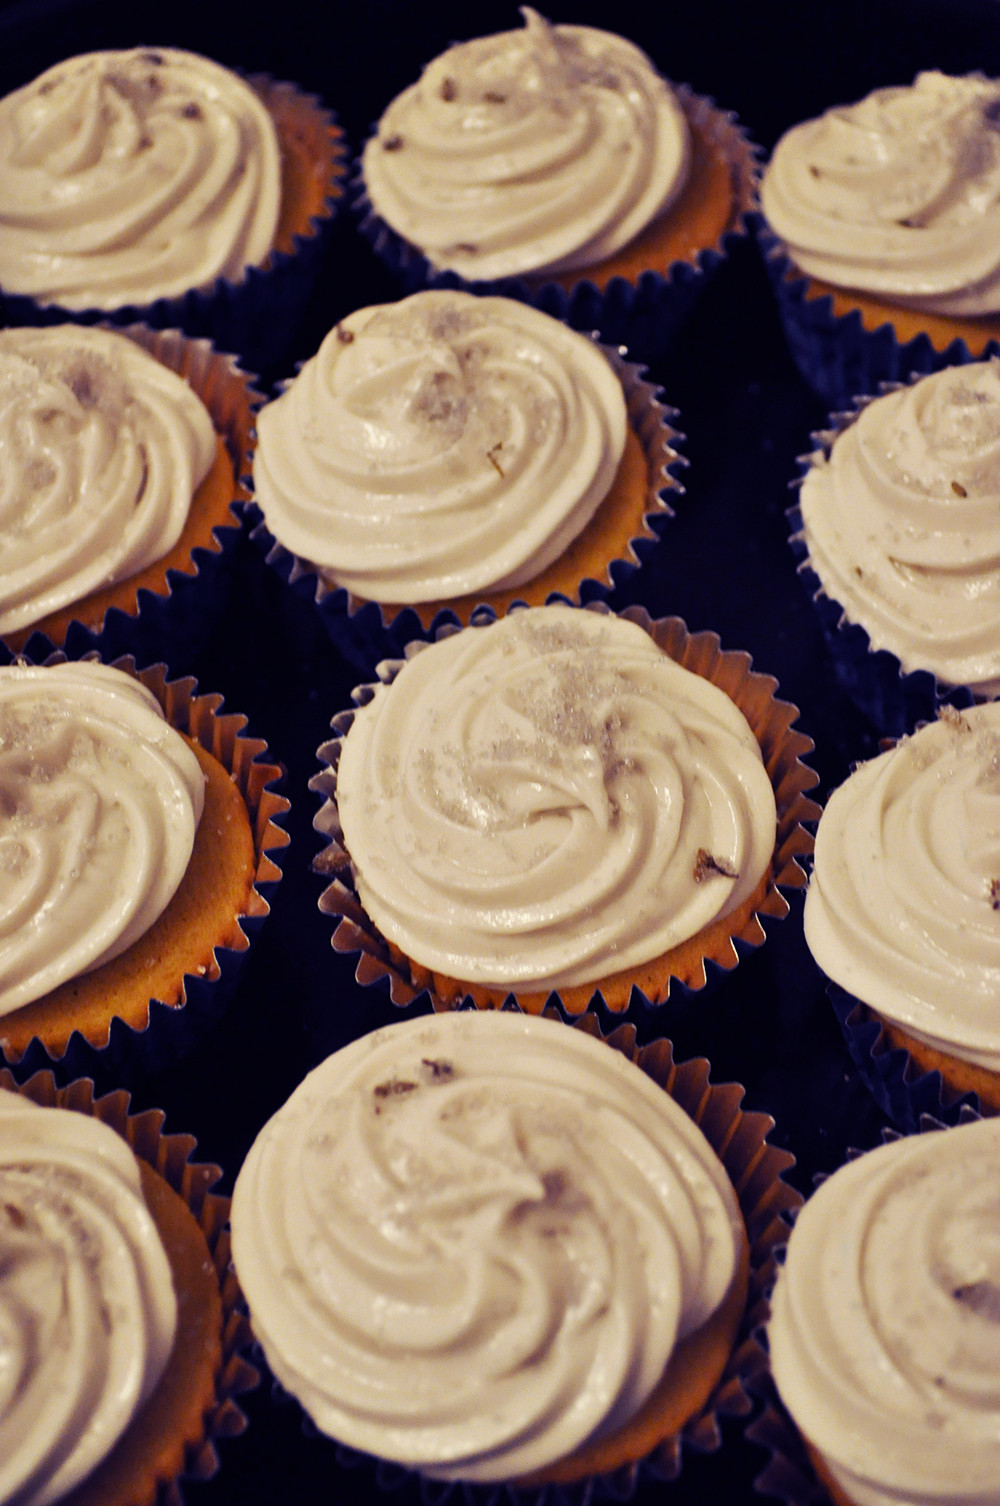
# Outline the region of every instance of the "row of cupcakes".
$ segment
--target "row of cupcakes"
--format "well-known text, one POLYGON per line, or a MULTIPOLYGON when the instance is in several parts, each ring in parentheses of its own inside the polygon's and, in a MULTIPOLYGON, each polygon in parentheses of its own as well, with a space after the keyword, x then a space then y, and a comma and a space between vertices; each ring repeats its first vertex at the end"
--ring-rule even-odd
MULTIPOLYGON (((642 1480, 678 1474, 684 1444, 718 1449, 720 1416, 744 1413, 771 1371, 832 1502, 866 1506, 895 1498, 989 1500, 995 1477, 997 1279, 994 1188, 1000 1120, 982 1121, 894 1141, 838 1170, 807 1202, 796 1222, 768 1318, 767 1295, 798 1199, 781 1179, 790 1157, 766 1144, 767 1117, 743 1112, 739 1087, 711 1084, 704 1061, 675 1065, 666 1041, 638 1050, 627 1029, 602 1042, 591 1015, 579 1028, 515 1013, 468 1012, 402 1022, 361 1038, 319 1066, 263 1129, 236 1180, 232 1256, 267 1363, 330 1442, 325 1467, 334 1473, 346 1447, 409 1472, 393 1486, 415 1500, 420 1478, 491 1483, 540 1500, 551 1484, 582 1497, 601 1479, 627 1500, 642 1480)), ((58 1338, 62 1385, 51 1389, 52 1351, 15 1328, 7 1342, 19 1379, 0 1421, 6 1440, 0 1483, 5 1499, 57 1499, 85 1478, 100 1501, 148 1501, 239 1419, 233 1397, 252 1380, 222 1223, 228 1206, 207 1194, 216 1169, 192 1166, 184 1137, 163 1137, 159 1115, 129 1117, 126 1095, 96 1101, 87 1082, 58 1093, 44 1076, 0 1088, 0 1244, 5 1254, 5 1299, 58 1338), (74 1300, 46 1309, 41 1271, 58 1248, 74 1300)), ((794 1502, 810 1491, 794 1432, 772 1409, 750 1429, 772 1454, 760 1487, 794 1502)))
MULTIPOLYGON (((553 26, 529 8, 523 28, 459 44, 429 63, 418 81, 389 104, 359 161, 362 227, 407 289, 440 284, 513 294, 647 358, 666 347, 732 235, 744 232, 756 202, 757 155, 731 116, 683 88, 672 88, 633 44, 593 27, 553 26)), ((258 76, 245 82, 218 64, 175 49, 146 49, 71 58, 7 97, 0 112, 5 187, 0 212, 5 231, 0 275, 10 323, 106 318, 185 327, 271 370, 321 267, 323 244, 347 175, 342 137, 317 100, 258 76), (41 204, 50 240, 39 243, 41 204)), ((996 212, 996 85, 987 78, 924 73, 909 87, 889 87, 793 129, 781 139, 762 180, 766 259, 793 351, 807 378, 834 402, 964 354, 983 355, 997 338, 991 224, 996 212)))

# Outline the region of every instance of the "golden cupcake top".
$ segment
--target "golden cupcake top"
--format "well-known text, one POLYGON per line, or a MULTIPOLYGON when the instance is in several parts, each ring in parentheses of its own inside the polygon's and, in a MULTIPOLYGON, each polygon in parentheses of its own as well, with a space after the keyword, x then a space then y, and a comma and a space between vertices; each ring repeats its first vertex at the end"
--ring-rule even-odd
POLYGON ((84 662, 38 667, 17 663, 0 669, 0 868, 4 881, 0 899, 0 1015, 43 996, 60 983, 119 955, 150 927, 170 901, 187 868, 204 800, 204 778, 194 753, 166 720, 154 696, 128 674, 100 663, 84 662))
POLYGON ((488 280, 528 273, 552 274, 598 262, 627 244, 674 201, 686 182, 690 149, 687 123, 673 91, 641 50, 626 39, 592 27, 551 24, 530 7, 523 7, 524 28, 459 44, 429 63, 418 81, 390 103, 363 155, 364 182, 374 210, 399 234, 421 250, 434 268, 454 270, 469 280, 488 280))
POLYGON ((676 1345, 710 1318, 732 1288, 745 1236, 733 1187, 704 1134, 663 1090, 621 1054, 583 1032, 540 1017, 473 1012, 407 1020, 362 1037, 317 1067, 262 1130, 236 1180, 232 1216, 234 1259, 256 1332, 274 1372, 324 1432, 355 1447, 444 1478, 502 1481, 538 1468, 619 1427, 638 1410, 662 1376, 676 1345))
POLYGON ((623 384, 596 343, 545 314, 507 298, 478 298, 462 292, 427 291, 395 303, 356 311, 337 324, 286 391, 259 414, 254 487, 269 528, 282 544, 320 569, 325 579, 372 601, 413 603, 517 586, 540 574, 585 527, 615 480, 628 428, 623 384))
POLYGON ((237 282, 248 267, 262 264, 273 246, 281 204, 281 165, 277 134, 268 111, 244 80, 214 61, 173 47, 91 52, 63 61, 0 101, 0 288, 76 311, 142 305, 211 287, 220 277, 237 282))
POLYGON ((418 963, 455 979, 528 990, 575 986, 659 956, 747 901, 768 869, 775 845, 776 801, 755 735, 737 705, 717 685, 677 664, 637 625, 609 614, 553 605, 521 610, 419 647, 356 714, 341 749, 336 788, 339 821, 363 906, 382 934, 418 963))

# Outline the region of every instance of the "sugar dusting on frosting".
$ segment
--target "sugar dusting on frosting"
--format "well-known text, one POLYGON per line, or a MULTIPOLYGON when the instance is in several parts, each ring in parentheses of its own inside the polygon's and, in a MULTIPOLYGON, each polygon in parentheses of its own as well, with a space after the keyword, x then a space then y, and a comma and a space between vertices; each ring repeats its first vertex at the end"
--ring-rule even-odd
POLYGON ((383 933, 419 962, 458 979, 530 988, 571 986, 658 956, 749 897, 767 868, 774 845, 775 800, 756 740, 738 708, 718 688, 674 664, 639 627, 617 619, 561 606, 516 612, 489 627, 468 629, 420 651, 357 713, 340 755, 337 793, 340 821, 364 906, 383 933))

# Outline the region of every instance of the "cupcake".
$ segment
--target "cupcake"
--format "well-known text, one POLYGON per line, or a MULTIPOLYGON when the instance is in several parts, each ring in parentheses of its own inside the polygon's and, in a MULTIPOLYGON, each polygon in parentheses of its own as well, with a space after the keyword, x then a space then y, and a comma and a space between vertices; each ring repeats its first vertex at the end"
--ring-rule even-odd
POLYGON ((584 581, 610 587, 612 562, 637 561, 636 542, 654 538, 653 523, 671 515, 663 485, 676 486, 665 468, 677 460, 662 407, 636 367, 549 316, 511 299, 429 290, 394 304, 360 310, 340 321, 283 395, 260 411, 254 465, 255 498, 279 547, 271 555, 295 579, 315 576, 315 598, 332 625, 337 615, 375 600, 388 624, 409 604, 426 627, 446 607, 465 623, 481 601, 500 613, 516 598, 540 605, 554 592, 579 601, 584 581))
POLYGON ((635 1054, 631 1030, 617 1032, 618 1051, 583 1030, 515 1013, 466 1011, 398 1022, 354 1041, 317 1067, 260 1133, 237 1179, 232 1208, 233 1258, 256 1336, 275 1375, 324 1434, 437 1479, 528 1484, 586 1479, 677 1448, 677 1435, 739 1379, 743 1360, 731 1359, 747 1308, 748 1268, 763 1259, 789 1191, 775 1180, 780 1164, 735 1102, 724 1107, 701 1062, 674 1068, 665 1042, 635 1054), (762 1168, 741 1204, 732 1184, 744 1185, 749 1159, 762 1168))
MULTIPOLYGON (((857 769, 831 797, 820 819, 804 915, 806 941, 822 972, 880 1023, 886 1043, 906 1049, 915 1070, 939 1072, 947 1098, 975 1091, 984 1110, 1000 1111, 1000 1024, 995 1007, 1000 979, 1000 855, 1000 784, 1000 703, 990 702, 959 712, 952 710, 857 769)), ((879 1093, 880 1057, 869 1057, 866 1076, 879 1093)), ((883 1105, 899 1122, 907 1111, 906 1097, 883 1105)))
POLYGON ((164 651, 173 636, 197 633, 225 599, 221 572, 240 529, 232 506, 247 497, 242 478, 249 466, 253 393, 233 362, 202 342, 136 325, 125 331, 62 325, 0 330, 0 637, 18 651, 36 630, 60 647, 75 622, 99 636, 111 622, 131 642, 164 651))
POLYGON ((873 1503, 985 1502, 995 1500, 1000 1460, 1000 1389, 998 1385, 997 1291, 1000 1284, 995 1208, 1000 1161, 1000 1122, 985 1120, 889 1142, 840 1168, 815 1191, 797 1218, 775 1290, 768 1337, 773 1375, 780 1397, 804 1438, 820 1478, 836 1506, 869 1506, 873 1503))
POLYGON ((791 512, 794 548, 804 556, 803 567, 839 618, 841 629, 833 635, 834 658, 847 660, 857 699, 867 699, 883 732, 904 731, 892 708, 905 694, 900 678, 924 671, 925 717, 934 714, 936 694, 930 676, 942 687, 966 686, 979 698, 1000 693, 1000 366, 991 360, 948 368, 870 400, 856 414, 839 416, 838 428, 818 436, 822 448, 813 454, 801 484, 798 507, 791 512), (857 652, 845 632, 851 624, 865 631, 867 647, 857 652))
POLYGON ((240 718, 217 716, 218 698, 192 696, 193 681, 166 684, 162 665, 139 675, 95 662, 54 663, 38 668, 22 661, 0 670, 0 841, 6 882, 0 921, 0 1050, 7 1062, 28 1064, 37 1057, 75 1067, 80 1053, 105 1051, 115 1032, 115 1051, 145 1047, 164 1061, 186 1041, 198 1018, 220 1008, 210 993, 249 945, 248 934, 268 911, 256 885, 279 877, 270 855, 284 837, 269 821, 285 804, 265 791, 274 770, 251 761, 262 746, 239 738, 240 718))
POLYGON ((406 1003, 425 985, 436 1007, 449 1008, 466 996, 493 1008, 513 994, 522 1008, 537 1014, 553 992, 568 1011, 579 1014, 599 993, 611 1009, 624 1010, 635 987, 653 1004, 665 1000, 674 979, 696 989, 706 982, 706 958, 728 969, 737 963, 736 942, 761 943, 760 915, 788 911, 776 883, 803 881, 794 858, 810 844, 798 821, 814 811, 802 793, 814 780, 796 756, 811 745, 787 731, 795 710, 773 700, 774 682, 751 674, 745 656, 720 654, 711 634, 689 640, 681 624, 553 605, 522 610, 412 647, 405 664, 384 666, 387 682, 361 692, 361 708, 334 721, 339 738, 319 751, 330 768, 311 783, 328 800, 315 823, 331 840, 314 864, 320 872, 341 874, 320 902, 340 923, 333 942, 339 950, 360 949, 362 982, 389 971, 395 1002, 406 1003))
POLYGON ((103 1506, 124 1502, 153 1503, 190 1471, 205 1479, 218 1467, 214 1439, 243 1424, 232 1395, 256 1379, 238 1351, 246 1344, 246 1324, 234 1313, 236 1286, 226 1275, 229 1242, 223 1230, 229 1202, 207 1193, 219 1170, 190 1162, 191 1138, 161 1134, 162 1116, 154 1111, 130 1118, 124 1092, 94 1102, 93 1085, 84 1080, 56 1093, 49 1074, 39 1074, 18 1093, 6 1073, 0 1075, 0 1300, 11 1321, 5 1324, 5 1361, 10 1380, 0 1395, 0 1498, 19 1502, 81 1499, 103 1506))
POLYGON ((879 89, 855 105, 837 108, 793 128, 779 141, 761 182, 761 202, 771 236, 764 240, 768 263, 792 352, 807 379, 829 400, 839 402, 875 389, 878 383, 936 369, 959 353, 983 356, 1000 338, 1000 253, 996 247, 1000 215, 1000 80, 925 72, 910 86, 879 89))
POLYGON ((367 234, 410 288, 445 278, 516 294, 564 316, 578 329, 598 329, 604 339, 623 342, 645 360, 660 350, 691 307, 704 271, 722 259, 728 234, 742 230, 755 176, 754 152, 731 117, 686 90, 674 90, 636 46, 618 36, 586 26, 552 25, 526 6, 524 28, 455 45, 428 65, 418 81, 389 104, 363 154, 362 169, 367 234))
POLYGON ((340 132, 315 99, 267 78, 243 79, 214 61, 172 47, 86 53, 59 63, 0 102, 0 281, 11 322, 59 322, 69 310, 77 319, 141 317, 155 327, 178 326, 246 354, 252 367, 275 359, 308 291, 320 247, 319 229, 331 220, 342 172, 340 132))

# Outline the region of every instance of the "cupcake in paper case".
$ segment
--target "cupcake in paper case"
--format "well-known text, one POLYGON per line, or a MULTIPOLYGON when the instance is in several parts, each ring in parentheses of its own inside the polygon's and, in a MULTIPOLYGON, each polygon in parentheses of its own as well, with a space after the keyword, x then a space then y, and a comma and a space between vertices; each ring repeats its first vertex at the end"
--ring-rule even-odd
POLYGON ((954 77, 926 71, 910 86, 881 88, 854 105, 835 108, 790 130, 778 143, 759 188, 765 223, 762 245, 792 354, 806 379, 831 403, 849 402, 886 380, 906 379, 914 371, 926 373, 956 360, 994 353, 1000 340, 1000 82, 977 75, 954 77))
POLYGON ((691 92, 668 85, 642 51, 621 37, 586 26, 553 25, 525 6, 523 28, 456 45, 428 64, 418 81, 389 104, 362 156, 359 201, 365 234, 409 290, 430 283, 512 293, 612 342, 625 344, 642 360, 661 353, 689 313, 708 273, 724 259, 730 235, 743 234, 756 179, 755 152, 733 117, 691 92))
POLYGON ((844 994, 837 1008, 854 1054, 883 1108, 905 1127, 912 1127, 922 1110, 938 1111, 920 1074, 939 1073, 939 1101, 946 1109, 959 1095, 974 1094, 983 1112, 1000 1112, 1000 755, 1000 703, 989 702, 959 712, 947 707, 940 718, 856 769, 829 800, 817 829, 813 868, 804 908, 805 939, 819 967, 844 994), (885 1048, 903 1049, 913 1064, 900 1074, 885 1048), (873 1041, 870 1020, 881 1026, 881 1039, 873 1041))
POLYGON ((950 367, 887 391, 852 413, 836 415, 833 428, 816 436, 819 447, 807 460, 797 506, 790 511, 792 541, 826 622, 834 660, 849 692, 885 734, 899 735, 933 714, 944 697, 959 704, 1000 693, 1000 404, 1000 364, 993 360, 950 367))
POLYGON ((14 1319, 4 1327, 8 1380, 0 1399, 0 1500, 22 1503, 82 1499, 96 1506, 152 1506, 188 1475, 206 1479, 219 1467, 215 1441, 246 1426, 234 1397, 258 1380, 244 1356, 249 1340, 246 1322, 237 1311, 238 1289, 229 1269, 228 1201, 209 1192, 219 1168, 191 1162, 192 1138, 162 1133, 163 1115, 156 1110, 130 1117, 128 1094, 119 1092, 97 1100, 87 1079, 56 1091, 50 1073, 40 1073, 20 1089, 0 1071, 0 1304, 14 1319))
POLYGON ((343 150, 339 128, 317 99, 267 77, 242 78, 212 60, 171 47, 85 53, 59 63, 0 102, 0 283, 9 323, 142 319, 155 327, 178 326, 242 353, 253 370, 276 362, 312 285, 341 188, 343 150))
POLYGON ((443 609, 465 623, 481 602, 501 613, 516 599, 539 605, 556 593, 578 601, 584 592, 610 589, 613 568, 633 565, 672 511, 668 497, 681 489, 668 468, 680 465, 666 411, 639 368, 545 314, 508 298, 425 290, 399 303, 359 310, 340 322, 282 395, 259 413, 253 487, 273 546, 270 557, 285 575, 311 589, 330 629, 375 601, 386 626, 411 605, 426 629, 443 609))
MULTIPOLYGON (((940 1506, 977 1506, 996 1501, 1000 1451, 1000 1325, 996 1187, 1000 1164, 1000 1121, 976 1121, 891 1141, 846 1164, 820 1185, 798 1214, 773 1296, 773 1310, 767 1331, 774 1384, 800 1433, 825 1496, 837 1506, 940 1506)), ((796 1501, 819 1498, 805 1483, 808 1465, 797 1471, 775 1414, 766 1433, 758 1436, 776 1455, 758 1488, 796 1501)))
POLYGON ((512 995, 523 1009, 538 1014, 552 994, 573 1015, 600 998, 615 1012, 626 1009, 635 988, 652 1004, 665 1001, 674 979, 694 989, 706 985, 706 961, 731 970, 741 947, 763 942, 762 916, 784 917, 789 907, 780 889, 805 883, 797 858, 812 847, 802 823, 817 812, 804 793, 816 780, 800 759, 813 745, 791 729, 796 709, 775 699, 773 679, 751 673, 747 655, 722 652, 713 634, 691 636, 676 618, 653 624, 640 608, 618 617, 604 610, 553 605, 525 609, 411 646, 405 662, 380 666, 383 682, 355 693, 359 708, 334 719, 335 739, 318 751, 325 768, 310 784, 326 800, 314 824, 329 840, 313 867, 334 878, 319 907, 337 920, 334 947, 360 953, 357 976, 364 983, 389 975, 392 1000, 407 1005, 424 986, 441 1010, 469 997, 482 1007, 497 1007, 512 995))
POLYGON ((149 658, 201 640, 206 625, 224 608, 250 463, 255 393, 231 357, 178 333, 133 326, 123 331, 63 325, 0 330, 0 636, 11 650, 21 650, 37 631, 52 646, 61 646, 82 628, 113 653, 128 647, 149 658))
POLYGON ((136 674, 130 660, 111 667, 97 662, 54 662, 38 667, 21 660, 0 669, 0 843, 5 881, 0 910, 0 1054, 22 1074, 55 1062, 63 1075, 116 1062, 163 1065, 186 1050, 200 1025, 220 1013, 250 942, 269 910, 265 895, 281 875, 274 857, 287 838, 276 822, 288 805, 268 788, 279 771, 258 759, 265 745, 242 737, 243 717, 220 714, 220 697, 196 696, 193 680, 167 682, 164 665, 136 674))
POLYGON ((792 1159, 766 1144, 768 1118, 740 1112, 742 1088, 711 1085, 706 1061, 675 1065, 667 1041, 637 1051, 631 1026, 603 1041, 591 1016, 582 1029, 516 1012, 471 1011, 399 1021, 356 1041, 321 1063, 259 1135, 237 1179, 233 1203, 233 1255, 254 1331, 273 1371, 322 1431, 344 1444, 443 1481, 565 1485, 612 1473, 623 1496, 632 1493, 643 1461, 670 1477, 681 1468, 681 1439, 719 1447, 718 1413, 746 1411, 745 1378, 762 1359, 749 1334, 765 1272, 795 1195, 779 1178, 792 1159))

